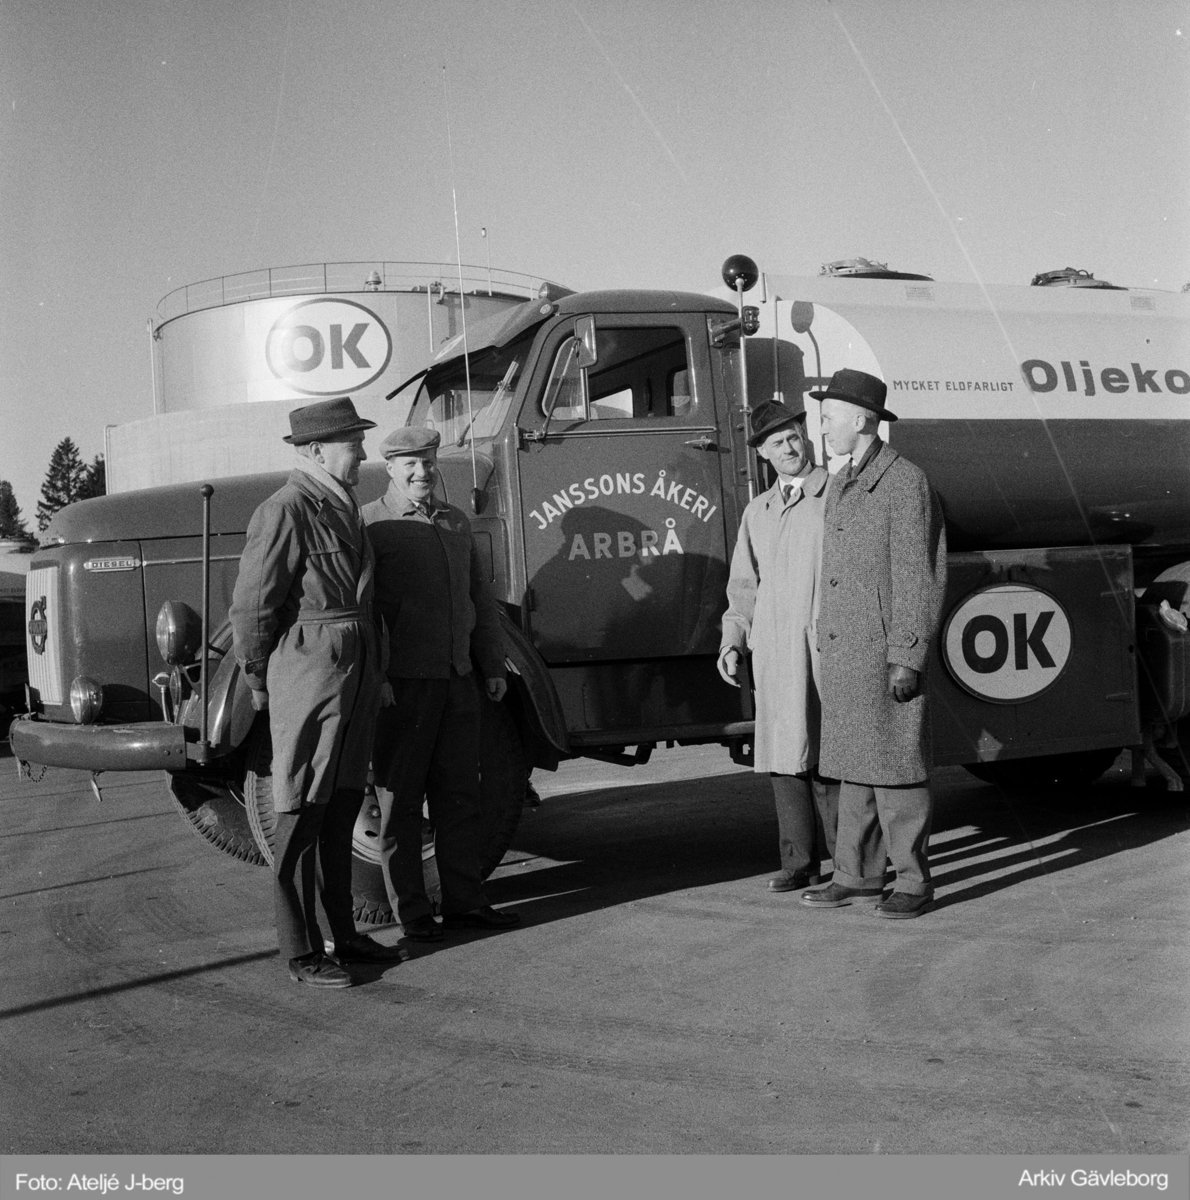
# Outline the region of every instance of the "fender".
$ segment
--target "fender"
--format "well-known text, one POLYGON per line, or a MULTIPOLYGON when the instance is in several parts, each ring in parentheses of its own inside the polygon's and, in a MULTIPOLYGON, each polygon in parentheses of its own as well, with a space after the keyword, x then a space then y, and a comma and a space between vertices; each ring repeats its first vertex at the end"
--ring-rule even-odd
POLYGON ((506 664, 510 670, 510 693, 516 697, 522 730, 532 765, 554 770, 561 758, 571 756, 564 712, 546 665, 530 641, 503 608, 499 607, 500 622, 506 648, 506 664))
MULTIPOLYGON (((231 622, 224 622, 211 638, 210 648, 212 655, 222 654, 213 670, 208 690, 208 736, 212 753, 218 757, 225 756, 241 745, 247 737, 256 715, 252 706, 250 689, 245 681, 242 669, 231 650, 231 622)), ((197 731, 200 726, 201 696, 196 692, 186 701, 182 711, 180 723, 197 731)))

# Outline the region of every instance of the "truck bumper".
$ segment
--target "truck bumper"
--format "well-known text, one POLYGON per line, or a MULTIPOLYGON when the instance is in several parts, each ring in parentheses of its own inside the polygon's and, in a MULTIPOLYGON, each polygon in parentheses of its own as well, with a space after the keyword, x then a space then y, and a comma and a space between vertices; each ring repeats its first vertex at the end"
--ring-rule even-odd
POLYGON ((42 765, 95 771, 182 770, 186 767, 185 727, 163 722, 149 722, 120 725, 70 725, 20 716, 11 725, 9 732, 12 754, 18 760, 42 765))

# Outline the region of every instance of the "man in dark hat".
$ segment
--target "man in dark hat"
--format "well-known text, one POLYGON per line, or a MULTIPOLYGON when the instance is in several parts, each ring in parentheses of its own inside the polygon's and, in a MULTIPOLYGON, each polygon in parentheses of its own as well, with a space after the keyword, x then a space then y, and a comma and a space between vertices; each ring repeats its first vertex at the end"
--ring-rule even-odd
POLYGON ((825 854, 833 857, 838 786, 816 777, 820 729, 819 672, 815 633, 827 471, 814 464, 803 410, 796 411, 777 400, 761 402, 754 411, 749 443, 776 471, 775 483, 749 503, 740 522, 727 588, 729 607, 723 619, 718 668, 724 681, 736 687, 742 654, 752 650, 756 694, 754 770, 770 774, 777 814, 781 870, 767 882, 772 892, 789 892, 819 882, 820 861, 825 854))
POLYGON ((832 480, 825 504, 821 599, 817 630, 823 705, 820 771, 841 779, 834 877, 825 888, 803 892, 802 902, 812 907, 839 907, 860 900, 876 900, 875 914, 889 918, 913 918, 928 910, 934 896, 927 857, 932 808, 927 779, 929 760, 924 679, 931 639, 936 635, 946 582, 946 538, 939 502, 923 473, 879 438, 879 422, 897 420, 885 406, 886 384, 870 374, 846 368, 835 373, 825 391, 810 393, 822 402, 822 429, 831 451, 849 460, 832 480), (883 900, 883 854, 877 871, 871 849, 882 835, 897 876, 892 896, 883 900))
POLYGON ((364 458, 363 434, 376 423, 361 419, 348 397, 295 408, 290 414, 291 435, 283 439, 297 450, 297 463, 285 485, 259 506, 250 521, 230 612, 234 653, 244 672, 256 711, 267 712, 272 738, 272 786, 276 820, 274 850, 274 898, 280 952, 294 981, 327 988, 348 987, 354 982, 342 963, 397 961, 403 954, 355 931, 351 885, 351 842, 365 787, 375 714, 382 690, 381 627, 372 610, 374 559, 353 489, 364 458), (315 896, 320 891, 336 955, 330 957, 318 923, 315 896))
POLYGON ((506 694, 505 653, 495 602, 487 583, 465 512, 434 498, 439 433, 423 426, 396 428, 381 445, 391 483, 382 498, 363 507, 377 560, 376 599, 391 636, 387 675, 395 703, 380 712, 373 751, 373 767, 381 815, 380 856, 389 898, 407 937, 417 941, 440 941, 446 929, 505 930, 519 923, 517 914, 494 909, 487 900, 480 872, 487 827, 481 804, 479 771, 480 697, 471 662, 478 662, 487 698, 496 703, 506 694), (435 830, 435 851, 442 892, 442 924, 434 919, 426 892, 421 858, 423 797, 435 830))

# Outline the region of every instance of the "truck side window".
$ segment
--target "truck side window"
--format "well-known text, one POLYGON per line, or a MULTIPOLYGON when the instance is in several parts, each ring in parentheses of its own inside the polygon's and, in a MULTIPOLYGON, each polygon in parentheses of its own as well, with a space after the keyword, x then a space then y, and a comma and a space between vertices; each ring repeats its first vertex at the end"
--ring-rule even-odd
POLYGON ((577 365, 577 346, 574 338, 569 338, 559 347, 543 397, 543 413, 553 401, 555 421, 608 420, 639 420, 690 415, 695 409, 685 335, 678 327, 640 327, 616 328, 598 327, 599 361, 587 371, 587 403, 584 403, 581 372, 577 365))

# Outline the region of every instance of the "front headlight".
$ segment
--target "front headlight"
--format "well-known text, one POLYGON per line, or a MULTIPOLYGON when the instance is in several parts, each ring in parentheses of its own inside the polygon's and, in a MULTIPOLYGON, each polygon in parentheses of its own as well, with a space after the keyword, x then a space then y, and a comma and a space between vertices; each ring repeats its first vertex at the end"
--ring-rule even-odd
POLYGON ((183 602, 169 600, 164 603, 159 611, 156 624, 156 640, 159 651, 165 662, 172 666, 191 661, 201 645, 202 631, 201 619, 195 611, 183 602))
POLYGON ((80 724, 91 724, 98 720, 103 708, 103 689, 101 685, 88 677, 79 675, 73 679, 70 689, 70 705, 75 721, 80 724))

